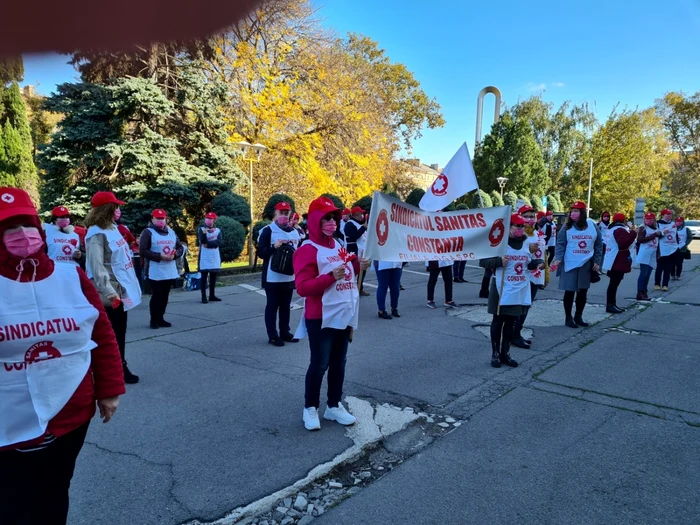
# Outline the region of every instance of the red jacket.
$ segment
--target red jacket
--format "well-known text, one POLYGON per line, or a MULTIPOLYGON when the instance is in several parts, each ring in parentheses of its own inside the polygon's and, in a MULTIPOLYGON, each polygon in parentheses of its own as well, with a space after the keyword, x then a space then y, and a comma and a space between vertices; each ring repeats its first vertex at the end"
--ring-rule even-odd
MULTIPOLYGON (((81 268, 75 267, 80 279, 81 289, 91 305, 98 309, 99 315, 94 326, 92 338, 97 345, 91 352, 91 366, 82 382, 64 408, 49 422, 46 433, 59 437, 87 423, 94 415, 96 411, 95 400, 119 396, 125 393, 123 370, 118 346, 112 327, 97 291, 81 268)), ((0 275, 6 278, 16 280, 18 275, 17 266, 19 261, 4 250, 0 248, 0 275)), ((54 268, 54 263, 43 251, 32 256, 40 262, 37 268, 36 281, 40 281, 52 275, 54 268)), ((41 443, 45 436, 33 440, 16 444, 0 449, 3 450, 26 447, 41 443)), ((27 282, 31 280, 33 272, 25 269, 21 277, 21 282, 27 282)))
MULTIPOLYGON (((631 272, 630 247, 635 241, 637 237, 637 231, 627 231, 623 228, 617 228, 613 233, 618 246, 618 252, 612 266, 611 270, 627 273, 631 272)), ((621 223, 614 224, 611 224, 611 227, 615 225, 621 225, 621 223)))
MULTIPOLYGON (((311 244, 305 243, 294 253, 293 262, 295 274, 295 284, 297 292, 300 296, 305 298, 305 319, 322 319, 322 298, 325 291, 337 281, 331 273, 319 275, 317 259, 317 248, 311 244)), ((309 239, 316 244, 330 248, 334 241, 339 248, 340 244, 322 233, 320 223, 325 213, 321 211, 309 213, 308 222, 309 239)), ((359 273, 359 261, 355 257, 352 262, 355 273, 359 273)))

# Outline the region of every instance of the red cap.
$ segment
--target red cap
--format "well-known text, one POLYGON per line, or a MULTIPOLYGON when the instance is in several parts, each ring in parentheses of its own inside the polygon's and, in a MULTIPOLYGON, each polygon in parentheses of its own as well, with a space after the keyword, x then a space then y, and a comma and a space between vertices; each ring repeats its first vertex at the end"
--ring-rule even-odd
POLYGON ((673 214, 672 210, 668 209, 663 209, 660 213, 661 216, 666 215, 673 215, 673 214))
POLYGON ((52 216, 57 217, 67 217, 71 214, 70 213, 67 207, 63 206, 57 206, 51 212, 52 216))
POLYGON ((116 198, 113 192, 108 192, 104 191, 102 192, 97 192, 93 197, 91 201, 92 208, 95 208, 103 205, 112 203, 113 204, 122 205, 126 204, 126 203, 116 198))
POLYGON ((511 225, 525 225, 526 223, 525 219, 520 215, 518 214, 512 214, 510 220, 511 225))
POLYGON ((615 222, 624 222, 625 218, 625 215, 622 213, 615 213, 612 218, 612 221, 615 222))
POLYGON ((534 210, 535 209, 528 205, 524 205, 516 212, 521 215, 527 212, 534 211, 534 210))
POLYGON ((581 201, 576 201, 572 204, 571 209, 580 209, 585 210, 587 209, 587 205, 581 201))
POLYGON ((282 211, 291 211, 291 207, 289 203, 283 201, 278 203, 275 206, 275 210, 282 211))
POLYGON ((300 218, 298 213, 295 212, 290 215, 290 220, 294 221, 294 220, 298 221, 300 218))
POLYGON ((350 211, 352 216, 358 213, 365 213, 365 210, 358 206, 354 206, 350 211))
POLYGON ((536 216, 538 220, 542 218, 545 217, 545 212, 543 211, 539 211, 536 216))
POLYGON ((553 212, 551 211, 547 211, 546 214, 546 216, 553 216, 553 212))
POLYGON ((684 218, 682 216, 678 216, 677 218, 676 216, 675 222, 684 222, 684 218))
POLYGON ((162 209, 154 209, 152 213, 152 217, 158 219, 164 219, 168 216, 167 215, 166 211, 162 209))
POLYGON ((217 219, 217 215, 213 212, 209 212, 205 215, 205 219, 211 219, 215 220, 217 219))
POLYGON ((313 212, 321 211, 325 214, 336 212, 340 211, 329 198, 323 196, 316 199, 310 203, 309 210, 309 215, 313 212))
POLYGON ((644 219, 656 219, 656 217, 655 213, 651 212, 647 212, 644 216, 644 219))
POLYGON ((342 211, 341 215, 345 216, 346 215, 351 215, 351 210, 347 208, 346 208, 342 211))
POLYGON ((37 211, 27 192, 18 188, 2 187, 0 190, 0 221, 4 220, 9 217, 20 215, 38 216, 37 211))

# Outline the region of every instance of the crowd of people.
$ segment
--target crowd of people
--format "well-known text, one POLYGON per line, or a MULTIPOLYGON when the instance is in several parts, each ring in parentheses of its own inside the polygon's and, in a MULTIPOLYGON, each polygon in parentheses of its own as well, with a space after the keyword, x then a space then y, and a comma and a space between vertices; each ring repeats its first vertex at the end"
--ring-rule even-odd
MULTIPOLYGON (((148 223, 136 239, 121 222, 122 201, 110 192, 95 193, 84 225, 72 224, 70 210, 62 205, 52 209, 50 219, 43 224, 26 191, 0 187, 0 359, 5 367, 0 376, 0 471, 0 500, 10 512, 10 523, 65 523, 68 507, 68 490, 76 461, 97 406, 105 423, 114 416, 126 384, 138 383, 139 377, 130 371, 126 358, 127 313, 142 302, 142 283, 150 286, 150 328, 158 329, 172 326, 165 318, 171 288, 179 273, 176 259, 185 257, 186 247, 168 224, 167 211, 155 208, 148 223), (45 491, 45 505, 31 505, 32 489, 49 476, 55 481, 45 491)), ((616 314, 625 311, 617 305, 617 289, 635 259, 640 268, 637 300, 648 300, 648 283, 655 268, 655 290, 668 290, 669 279, 679 279, 692 237, 682 217, 674 218, 671 210, 644 214, 644 224, 637 228, 620 213, 604 213, 599 224, 588 217, 586 204, 577 200, 571 206, 563 225, 557 226, 551 213, 538 212, 526 205, 511 216, 505 256, 480 260, 484 276, 479 296, 488 297, 487 311, 491 314, 491 366, 518 367, 510 347, 530 348, 531 344, 521 333, 538 291, 549 285, 551 272, 555 272, 563 295, 564 325, 573 328, 588 327, 584 315, 589 287, 607 273, 607 313, 616 314)), ((307 430, 318 430, 321 386, 327 375, 327 400, 323 418, 350 426, 356 419, 341 404, 348 346, 358 325, 360 298, 370 294, 363 289, 364 276, 371 267, 365 253, 369 213, 358 207, 342 210, 325 196, 312 201, 302 223, 289 202, 276 204, 273 222, 261 229, 257 241, 257 256, 263 260, 261 280, 266 297, 265 323, 269 344, 279 347, 308 338, 310 350, 302 421, 307 430), (295 332, 289 324, 294 290, 304 301, 303 314, 295 332)), ((196 231, 202 303, 216 301, 216 279, 221 267, 222 231, 216 227, 217 215, 209 211, 196 231)), ((379 319, 398 319, 403 263, 379 260, 372 265, 377 277, 376 299, 379 319)), ((452 282, 464 282, 464 265, 443 261, 427 262, 427 307, 436 308, 435 289, 440 275, 444 284, 444 307, 455 307, 452 282)))

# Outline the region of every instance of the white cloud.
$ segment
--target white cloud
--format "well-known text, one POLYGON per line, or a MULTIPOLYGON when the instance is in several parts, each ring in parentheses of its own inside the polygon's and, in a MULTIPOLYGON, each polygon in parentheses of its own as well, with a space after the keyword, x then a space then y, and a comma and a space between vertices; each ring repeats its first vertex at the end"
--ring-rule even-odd
POLYGON ((545 91, 547 86, 546 83, 535 84, 531 82, 527 84, 526 88, 531 92, 545 91))
POLYGON ((555 87, 562 88, 566 86, 566 84, 562 82, 555 82, 551 84, 553 85, 551 86, 555 87))

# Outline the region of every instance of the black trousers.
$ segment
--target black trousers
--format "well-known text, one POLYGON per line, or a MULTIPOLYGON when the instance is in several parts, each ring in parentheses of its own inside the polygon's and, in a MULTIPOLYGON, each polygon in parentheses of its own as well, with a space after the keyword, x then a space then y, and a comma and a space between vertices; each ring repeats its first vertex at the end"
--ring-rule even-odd
POLYGON ((121 304, 116 308, 109 307, 105 308, 108 317, 114 331, 123 363, 125 363, 125 347, 126 343, 125 339, 127 328, 128 313, 124 309, 123 304, 121 304))
POLYGON ((547 264, 551 266, 552 261, 554 260, 556 247, 554 246, 549 246, 547 249, 547 264))
POLYGON ((203 298, 206 297, 207 285, 209 288, 209 296, 214 297, 215 295, 216 279, 217 281, 218 271, 209 271, 205 270, 200 272, 201 276, 200 286, 201 284, 201 293, 203 298))
POLYGON ((450 302, 453 298, 453 270, 452 266, 443 267, 429 270, 429 278, 427 286, 427 301, 434 301, 434 293, 439 274, 442 274, 445 292, 445 302, 450 302))
POLYGON ((680 277, 683 269, 683 265, 684 261, 683 253, 679 250, 675 252, 671 270, 671 276, 680 277))
POLYGON ((290 317, 291 303, 294 289, 285 287, 274 288, 265 288, 267 299, 265 311, 265 321, 268 337, 275 340, 278 336, 277 327, 277 319, 279 311, 279 337, 287 336, 291 334, 290 323, 290 317))
POLYGON ((0 522, 4 525, 66 525, 69 503, 69 490, 74 471, 76 460, 84 443, 89 424, 86 424, 58 438, 47 447, 39 450, 22 452, 13 450, 0 452, 0 507, 2 511, 0 522))
POLYGON ((623 279, 625 274, 622 272, 614 270, 610 270, 607 274, 610 280, 607 290, 607 305, 612 306, 616 305, 616 297, 619 286, 623 279))
POLYGON ((168 303, 170 290, 174 280, 156 280, 148 279, 152 292, 150 303, 149 302, 151 321, 157 323, 164 320, 164 316, 168 303))
POLYGON ((491 341, 495 344, 496 349, 500 349, 502 343, 505 343, 506 348, 516 337, 515 332, 518 317, 506 315, 495 315, 494 313, 490 329, 491 341))
POLYGON ((657 265, 655 273, 655 286, 668 286, 672 272, 674 271, 675 261, 675 253, 667 256, 662 256, 657 259, 657 265))
POLYGON ((485 269, 484 274, 482 278, 482 281, 480 290, 480 294, 484 295, 488 295, 489 293, 490 282, 493 274, 492 270, 488 269, 485 269))
POLYGON ((310 362, 305 381, 305 408, 314 407, 318 408, 320 403, 320 392, 324 376, 328 371, 327 406, 337 407, 342 398, 342 394, 345 372, 350 328, 344 329, 322 328, 322 319, 315 320, 305 319, 309 338, 310 350, 310 362))

